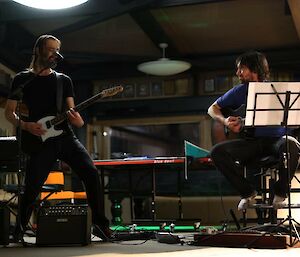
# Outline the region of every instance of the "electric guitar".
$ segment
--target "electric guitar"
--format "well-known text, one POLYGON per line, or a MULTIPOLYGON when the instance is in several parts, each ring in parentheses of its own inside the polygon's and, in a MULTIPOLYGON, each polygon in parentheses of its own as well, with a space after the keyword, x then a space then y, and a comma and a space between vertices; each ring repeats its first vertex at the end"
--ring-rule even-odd
MULTIPOLYGON (((60 114, 56 116, 47 116, 37 121, 37 123, 41 123, 44 130, 46 130, 45 134, 39 137, 32 134, 24 130, 22 132, 22 150, 26 153, 31 153, 38 150, 43 142, 50 138, 59 136, 65 131, 61 130, 58 130, 54 127, 67 119, 68 115, 68 111, 65 112, 60 114)), ((123 86, 117 86, 115 87, 106 89, 97 94, 90 98, 82 102, 73 108, 77 112, 78 112, 91 105, 98 100, 104 98, 116 95, 118 93, 123 91, 123 86)))

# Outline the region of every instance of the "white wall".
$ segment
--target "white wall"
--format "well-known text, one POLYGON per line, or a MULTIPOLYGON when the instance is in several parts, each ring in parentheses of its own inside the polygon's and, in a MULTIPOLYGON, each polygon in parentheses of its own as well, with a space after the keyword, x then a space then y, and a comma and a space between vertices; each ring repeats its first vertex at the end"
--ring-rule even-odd
POLYGON ((0 108, 0 136, 12 136, 13 134, 14 129, 13 128, 12 124, 7 121, 4 114, 4 108, 0 108))

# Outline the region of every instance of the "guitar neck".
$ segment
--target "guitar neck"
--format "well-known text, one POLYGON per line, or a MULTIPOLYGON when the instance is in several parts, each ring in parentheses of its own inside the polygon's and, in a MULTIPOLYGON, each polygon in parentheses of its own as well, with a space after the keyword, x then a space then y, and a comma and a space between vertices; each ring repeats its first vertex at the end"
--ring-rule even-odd
MULTIPOLYGON (((76 112, 80 112, 82 110, 86 108, 92 104, 99 99, 103 97, 103 92, 100 92, 94 96, 82 102, 73 108, 76 112)), ((61 114, 59 114, 54 118, 50 121, 52 126, 58 125, 59 124, 65 120, 66 120, 68 115, 68 111, 65 112, 61 114)))

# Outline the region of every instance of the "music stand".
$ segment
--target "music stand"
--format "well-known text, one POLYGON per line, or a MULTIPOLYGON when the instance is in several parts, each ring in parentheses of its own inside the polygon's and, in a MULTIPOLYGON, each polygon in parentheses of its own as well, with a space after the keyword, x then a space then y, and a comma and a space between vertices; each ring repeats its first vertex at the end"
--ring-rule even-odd
MULTIPOLYGON (((276 227, 283 225, 287 220, 289 223, 289 228, 290 246, 291 246, 300 241, 300 237, 294 223, 300 225, 299 223, 292 218, 291 211, 291 201, 290 197, 291 191, 290 165, 289 160, 290 159, 288 139, 289 139, 288 132, 288 128, 299 126, 300 124, 300 115, 298 114, 300 110, 300 82, 256 82, 254 83, 249 83, 247 102, 245 123, 245 127, 274 126, 272 127, 280 126, 285 128, 285 134, 286 152, 284 155, 284 164, 287 172, 288 194, 288 214, 287 218, 280 222, 276 227), (297 237, 293 242, 292 233, 294 231, 297 237)), ((275 231, 275 227, 271 232, 275 231)))

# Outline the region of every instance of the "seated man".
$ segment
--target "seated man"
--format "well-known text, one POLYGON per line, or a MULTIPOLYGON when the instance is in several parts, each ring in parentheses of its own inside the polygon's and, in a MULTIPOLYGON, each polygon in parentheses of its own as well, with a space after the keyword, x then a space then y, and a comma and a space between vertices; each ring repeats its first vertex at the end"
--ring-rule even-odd
MULTIPOLYGON (((280 208, 287 197, 289 186, 288 176, 286 170, 284 163, 284 155, 286 151, 286 143, 284 135, 286 134, 284 127, 258 127, 253 130, 251 135, 245 135, 238 138, 222 142, 215 145, 211 152, 211 157, 215 165, 230 182, 235 189, 239 192, 242 198, 238 205, 239 210, 246 209, 251 199, 254 199, 257 193, 254 187, 244 176, 242 168, 236 164, 237 161, 246 165, 252 160, 269 155, 273 155, 279 158, 279 178, 274 187, 275 196, 273 202, 273 208, 280 208)), ((226 117, 222 114, 222 109, 229 108, 235 110, 246 104, 249 82, 259 82, 269 80, 269 69, 266 57, 261 52, 251 51, 243 54, 237 58, 236 63, 237 70, 236 74, 242 83, 234 87, 216 100, 208 109, 208 114, 214 119, 220 122, 233 133, 240 133, 242 129, 241 117, 230 116, 226 117)), ((298 148, 297 141, 292 137, 288 138, 290 172, 289 175, 291 181, 297 168, 298 164, 298 148)))

